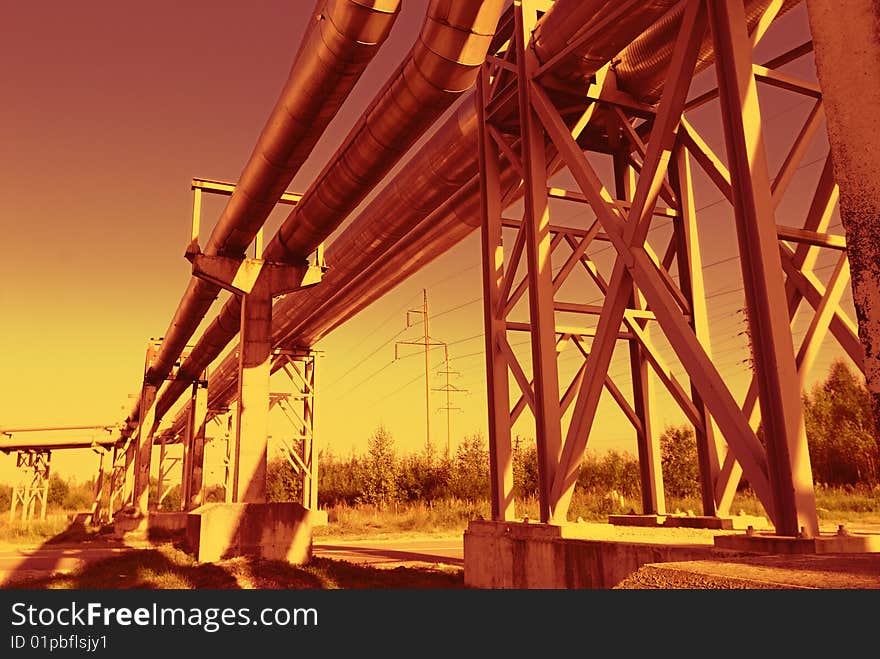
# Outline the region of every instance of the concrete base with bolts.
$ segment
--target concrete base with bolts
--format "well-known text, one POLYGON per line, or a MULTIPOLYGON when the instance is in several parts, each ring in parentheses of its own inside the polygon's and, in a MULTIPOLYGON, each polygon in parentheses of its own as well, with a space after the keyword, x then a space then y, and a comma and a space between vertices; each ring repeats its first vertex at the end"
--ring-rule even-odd
POLYGON ((308 563, 312 554, 312 530, 315 514, 296 502, 276 502, 272 503, 212 503, 200 507, 187 514, 186 545, 199 562, 214 562, 238 556, 248 556, 271 560, 281 560, 296 564, 308 563))

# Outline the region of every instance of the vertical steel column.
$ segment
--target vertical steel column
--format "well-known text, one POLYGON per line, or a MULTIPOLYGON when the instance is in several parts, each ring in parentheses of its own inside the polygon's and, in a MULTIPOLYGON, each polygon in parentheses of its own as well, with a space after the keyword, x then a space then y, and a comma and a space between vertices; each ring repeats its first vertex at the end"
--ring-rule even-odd
POLYGON ((183 510, 192 510, 203 503, 203 468, 205 435, 207 412, 207 382, 202 379, 193 383, 192 388, 191 400, 184 438, 184 460, 181 479, 181 504, 183 510))
POLYGON ((311 510, 318 510, 318 459, 315 447, 316 432, 315 419, 315 405, 317 397, 316 383, 317 379, 316 356, 313 354, 305 360, 303 372, 305 383, 303 388, 304 412, 303 418, 305 427, 303 434, 303 461, 309 469, 308 477, 304 473, 303 482, 303 493, 302 502, 303 506, 311 510))
POLYGON ((186 421, 181 442, 182 451, 181 460, 180 491, 180 510, 186 511, 189 498, 190 476, 190 467, 192 456, 192 438, 194 434, 192 427, 192 404, 191 406, 186 421))
MULTIPOLYGON (((673 162, 670 168, 670 178, 678 203, 678 215, 672 219, 679 276, 679 286, 687 301, 691 311, 690 324, 707 354, 711 356, 708 319, 705 298, 701 256, 689 157, 686 150, 679 145, 673 151, 673 162)), ((693 381, 691 381, 691 398, 700 417, 700 423, 695 425, 703 515, 715 517, 718 513, 715 491, 720 465, 717 445, 711 417, 693 381)))
POLYGON ((10 523, 14 521, 15 511, 19 500, 24 506, 24 498, 23 491, 25 483, 21 467, 24 454, 21 450, 16 453, 16 467, 19 471, 19 478, 13 487, 10 511, 10 523))
POLYGON ((117 498, 124 502, 125 500, 125 478, 126 474, 125 453, 120 454, 118 447, 114 446, 113 451, 113 455, 108 510, 108 519, 112 521, 116 511, 117 498))
POLYGON ((423 309, 422 313, 423 317, 424 350, 425 370, 425 391, 426 413, 426 449, 429 453, 431 448, 430 423, 431 410, 430 401, 430 345, 429 326, 428 303, 427 290, 423 288, 423 309))
POLYGON ((47 503, 50 472, 51 451, 47 451, 38 453, 39 459, 38 458, 39 477, 41 480, 39 490, 39 494, 41 501, 41 519, 45 521, 47 513, 47 503), (45 457, 44 467, 41 463, 43 454, 45 457))
POLYGON ((112 510, 110 505, 110 501, 113 485, 113 476, 115 464, 115 447, 112 449, 108 448, 105 452, 105 471, 102 483, 102 488, 100 494, 100 501, 99 522, 106 522, 112 518, 112 510))
POLYGON ((484 64, 477 81, 478 134, 481 223, 483 310, 487 382, 491 509, 492 520, 507 521, 515 518, 512 459, 510 408, 507 362, 501 348, 501 342, 506 340, 506 325, 504 319, 505 301, 501 293, 504 280, 504 253, 502 241, 502 210, 499 159, 499 148, 489 133, 489 119, 486 113, 489 91, 490 64, 484 64))
MULTIPOLYGON (((561 509, 567 509, 576 483, 578 472, 593 422, 621 323, 632 291, 633 273, 638 272, 642 292, 665 304, 667 323, 679 319, 680 310, 675 300, 668 299, 669 292, 666 283, 655 279, 656 268, 644 248, 652 214, 660 192, 705 28, 705 8, 701 0, 687 2, 667 73, 667 79, 646 150, 634 199, 625 223, 621 224, 617 212, 609 208, 609 196, 553 105, 542 91, 535 89, 536 108, 542 113, 545 124, 568 167, 612 241, 617 253, 595 335, 586 363, 584 381, 576 400, 552 494, 561 509)), ((656 317, 659 309, 652 308, 656 317)))
POLYGON ((149 508, 151 460, 153 445, 153 428, 155 421, 155 409, 153 404, 157 393, 157 387, 145 383, 142 390, 141 407, 142 413, 139 418, 135 456, 133 496, 132 503, 137 511, 145 515, 149 508))
POLYGON ((800 529, 811 535, 818 535, 818 523, 795 358, 787 311, 783 271, 780 259, 773 205, 749 40, 742 2, 707 2, 715 49, 723 127, 728 157, 755 373, 758 384, 763 427, 766 440, 770 483, 774 501, 776 531, 783 535, 797 535, 800 529))
POLYGON ((132 437, 125 448, 124 453, 124 461, 121 491, 120 508, 132 505, 134 488, 136 459, 135 456, 137 449, 137 437, 132 437))
MULTIPOLYGON (((658 438, 654 437, 651 415, 649 370, 646 352, 636 339, 629 340, 630 370, 632 382, 634 410, 641 423, 641 429, 637 431, 637 440, 643 513, 662 515, 666 513, 660 450, 658 438)), ((614 154, 614 166, 616 195, 617 199, 632 202, 635 185, 634 171, 627 161, 625 154, 619 152, 614 154)), ((628 306, 634 309, 642 309, 644 305, 637 287, 634 283, 628 306)), ((645 321, 635 321, 644 326, 645 321)))
POLYGON ((242 296, 241 325, 241 340, 239 349, 238 411, 237 428, 237 462, 234 482, 236 486, 235 502, 261 503, 266 501, 267 442, 272 345, 271 336, 272 296, 268 282, 259 281, 250 293, 242 296))
POLYGON ((164 480, 165 472, 166 450, 166 437, 164 432, 160 438, 159 459, 157 481, 156 497, 150 501, 150 510, 159 510, 163 497, 164 480))
POLYGON ((102 448, 97 449, 98 455, 98 465, 94 490, 94 497, 92 506, 90 512, 90 519, 92 524, 95 524, 97 520, 101 517, 103 512, 102 507, 102 496, 104 489, 105 477, 104 460, 106 451, 102 448))
MULTIPOLYGON (((26 522, 30 519, 32 499, 34 495, 32 478, 28 473, 28 478, 23 483, 21 491, 21 503, 22 505, 21 518, 22 523, 26 522)), ((26 464, 27 466, 31 466, 32 458, 30 451, 23 454, 27 457, 26 464)))
POLYGON ((545 523, 557 518, 556 502, 551 501, 550 492, 559 462, 562 445, 555 321, 553 301, 554 296, 545 145, 543 129, 532 108, 530 83, 538 64, 533 53, 526 47, 537 17, 533 9, 526 10, 519 2, 514 7, 516 21, 515 40, 517 60, 519 115, 521 135, 521 156, 524 173, 525 205, 522 230, 526 232, 525 252, 527 261, 532 364, 534 386, 536 437, 538 451, 540 520, 545 523))
POLYGON ((225 491, 224 496, 225 503, 231 503, 237 501, 237 486, 236 479, 238 459, 238 404, 234 402, 234 408, 227 413, 226 448, 224 487, 225 491))

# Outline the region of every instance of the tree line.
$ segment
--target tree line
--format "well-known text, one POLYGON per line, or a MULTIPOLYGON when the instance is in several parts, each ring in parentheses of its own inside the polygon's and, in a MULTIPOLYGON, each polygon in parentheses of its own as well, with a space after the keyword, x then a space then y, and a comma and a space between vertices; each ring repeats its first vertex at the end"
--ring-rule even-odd
MULTIPOLYGON (((416 454, 400 454, 390 433, 382 426, 372 434, 365 453, 340 457, 328 450, 319 453, 319 506, 384 504, 456 499, 474 502, 488 499, 490 477, 488 443, 479 433, 466 438, 452 455, 446 456, 427 448, 416 454)), ((875 435, 870 396, 860 375, 841 361, 833 362, 825 380, 803 394, 804 418, 814 482, 819 486, 880 488, 880 442, 875 435)), ((632 501, 641 497, 638 458, 626 452, 610 451, 601 456, 588 452, 579 469, 577 487, 587 493, 603 495, 614 491, 632 501)), ((695 435, 690 425, 666 428, 659 438, 665 492, 672 497, 699 496, 699 473, 695 435)), ((513 445, 513 473, 516 498, 529 498, 538 496, 538 460, 534 442, 517 437, 513 445)), ((49 481, 48 502, 51 507, 70 510, 89 508, 93 494, 92 480, 70 484, 54 473, 49 481)), ((300 482, 289 462, 280 457, 269 464, 267 479, 267 498, 275 501, 299 499, 300 482)), ((179 510, 179 493, 176 487, 163 502, 163 510, 179 510)), ((12 487, 0 484, 0 511, 9 509, 12 487)), ((207 501, 223 501, 222 484, 207 487, 207 501)), ((763 442, 763 433, 759 427, 758 436, 763 442)), ((739 488, 748 488, 746 481, 739 488)))
MULTIPOLYGON (((487 441, 479 434, 466 437, 452 456, 441 455, 429 447, 418 453, 402 455, 396 449, 394 439, 386 428, 380 426, 369 439, 366 452, 340 457, 329 451, 319 453, 319 502, 320 506, 371 504, 377 505, 446 499, 476 501, 489 499, 489 455, 487 441)), ((803 395, 806 430, 814 480, 820 486, 841 487, 880 486, 880 443, 874 435, 870 396, 861 378, 842 361, 832 363, 828 377, 803 395)), ((659 438, 664 485, 667 495, 675 497, 699 496, 700 490, 696 440, 693 429, 684 425, 666 428, 659 438)), ((577 487, 591 494, 618 493, 628 499, 640 498, 639 460, 628 452, 610 451, 601 456, 588 452, 579 469, 577 487)), ((538 495, 538 461, 534 442, 516 438, 512 447, 515 494, 519 499, 538 495)), ((297 500, 300 485, 290 465, 282 458, 269 464, 268 495, 271 500, 297 500)), ((744 481, 739 488, 748 489, 748 483, 744 481)))

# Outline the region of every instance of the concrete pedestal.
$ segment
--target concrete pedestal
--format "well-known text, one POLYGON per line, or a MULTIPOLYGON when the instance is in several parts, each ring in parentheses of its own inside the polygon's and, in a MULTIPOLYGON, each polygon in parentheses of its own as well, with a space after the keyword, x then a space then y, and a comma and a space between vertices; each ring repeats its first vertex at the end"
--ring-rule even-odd
POLYGON ((613 525, 649 527, 684 528, 695 528, 725 530, 745 530, 750 526, 757 529, 766 529, 771 528, 767 519, 763 517, 746 515, 732 516, 705 516, 674 514, 659 515, 624 514, 626 515, 609 515, 608 522, 613 525))
POLYGON ((186 529, 187 513, 176 511, 171 512, 150 512, 145 515, 137 513, 117 513, 113 522, 115 537, 122 539, 126 538, 137 540, 165 540, 181 533, 186 529))
POLYGON ((715 546, 722 549, 767 554, 834 554, 857 553, 880 553, 880 535, 863 533, 841 534, 821 534, 817 537, 807 538, 777 535, 770 533, 753 533, 755 534, 720 536, 715 539, 715 546))
POLYGON ((711 531, 688 530, 691 535, 677 539, 676 533, 680 529, 664 529, 663 538, 651 539, 646 530, 640 535, 634 530, 616 530, 609 525, 571 524, 563 526, 523 522, 470 521, 464 536, 464 580, 467 587, 499 589, 597 589, 612 588, 644 564, 661 562, 710 559, 717 554, 712 544, 711 531), (596 540, 596 532, 601 525, 604 537, 596 540), (706 535, 695 539, 695 533, 706 535))
POLYGON ((237 556, 249 556, 272 560, 281 560, 296 564, 306 563, 311 559, 312 528, 317 520, 315 514, 296 502, 278 502, 274 503, 213 503, 204 505, 190 512, 187 517, 186 544, 199 562, 213 562, 237 556))

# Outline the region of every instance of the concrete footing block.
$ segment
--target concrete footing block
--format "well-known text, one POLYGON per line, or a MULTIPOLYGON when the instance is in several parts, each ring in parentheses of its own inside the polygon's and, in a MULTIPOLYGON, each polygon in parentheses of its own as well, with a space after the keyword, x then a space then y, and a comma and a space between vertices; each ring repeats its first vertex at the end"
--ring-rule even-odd
POLYGON ((717 536, 713 541, 717 548, 753 553, 770 554, 821 554, 844 553, 880 553, 880 534, 823 534, 812 538, 775 535, 771 533, 749 533, 742 535, 717 536))
POLYGON ((504 589, 601 589, 612 588, 644 564, 673 561, 709 559, 714 551, 709 538, 703 545, 599 540, 587 538, 577 525, 559 525, 524 522, 505 522, 477 520, 470 522, 464 537, 464 585, 473 588, 504 589))
POLYGON ((608 522, 613 525, 625 526, 680 528, 693 528, 723 530, 746 530, 749 526, 760 529, 770 528, 768 520, 763 517, 747 515, 729 516, 710 516, 675 514, 623 514, 619 515, 609 515, 608 522))
POLYGON ((121 539, 148 540, 163 540, 178 535, 182 535, 186 528, 187 522, 187 513, 182 511, 161 512, 151 511, 145 515, 133 512, 117 513, 113 520, 114 536, 121 539))
POLYGON ((320 523, 320 511, 313 512, 294 502, 275 502, 271 503, 213 503, 204 505, 190 512, 187 517, 186 544, 198 562, 214 562, 238 556, 248 556, 271 560, 281 560, 296 564, 305 564, 312 558, 312 529, 316 522, 320 523))

